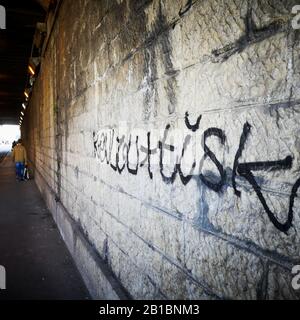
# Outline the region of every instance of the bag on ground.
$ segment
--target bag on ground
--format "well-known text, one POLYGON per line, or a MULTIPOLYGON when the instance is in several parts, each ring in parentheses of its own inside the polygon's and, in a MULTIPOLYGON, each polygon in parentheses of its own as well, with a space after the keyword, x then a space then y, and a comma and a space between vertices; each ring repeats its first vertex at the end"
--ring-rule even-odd
POLYGON ((26 180, 29 180, 30 179, 29 175, 29 171, 27 165, 24 170, 23 178, 26 180))

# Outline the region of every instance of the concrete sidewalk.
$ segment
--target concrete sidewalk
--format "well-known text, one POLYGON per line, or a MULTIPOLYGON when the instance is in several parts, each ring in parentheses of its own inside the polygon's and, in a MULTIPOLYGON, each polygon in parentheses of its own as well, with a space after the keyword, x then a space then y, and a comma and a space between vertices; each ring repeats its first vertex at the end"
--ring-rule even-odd
POLYGON ((56 226, 39 193, 34 181, 22 182, 16 182, 14 168, 10 156, 6 156, 0 165, 0 264, 6 268, 6 290, 0 290, 0 300, 15 299, 19 300, 28 299, 89 299, 89 295, 81 277, 62 239, 56 226))

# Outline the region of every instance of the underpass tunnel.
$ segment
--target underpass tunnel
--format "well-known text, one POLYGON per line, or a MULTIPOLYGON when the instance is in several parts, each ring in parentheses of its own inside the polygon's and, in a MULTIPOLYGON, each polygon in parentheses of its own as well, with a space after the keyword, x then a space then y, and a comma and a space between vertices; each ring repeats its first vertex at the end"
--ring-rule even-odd
MULTIPOLYGON (((28 104, 28 98, 25 94, 31 90, 40 64, 42 52, 42 45, 47 32, 47 22, 51 17, 57 5, 56 1, 10 1, 1 1, 0 60, 0 267, 0 300, 40 300, 75 299, 85 300, 90 299, 90 295, 78 270, 68 250, 63 241, 62 237, 33 180, 33 170, 31 170, 31 180, 20 182, 16 180, 15 164, 12 155, 12 144, 17 142, 21 137, 21 127, 28 104)), ((29 160, 28 167, 33 168, 29 160)))
POLYGON ((195 300, 299 300, 300 226, 300 126, 300 59, 300 8, 296 0, 146 0, 9 0, 0 2, 0 285, 7 287, 0 291, 0 299, 195 300))

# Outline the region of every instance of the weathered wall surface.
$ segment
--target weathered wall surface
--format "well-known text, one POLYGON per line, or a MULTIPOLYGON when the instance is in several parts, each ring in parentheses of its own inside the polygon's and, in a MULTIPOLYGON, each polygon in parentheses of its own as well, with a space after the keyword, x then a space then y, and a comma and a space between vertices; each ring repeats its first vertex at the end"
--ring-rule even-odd
POLYGON ((300 259, 300 201, 298 196, 300 181, 300 93, 299 32, 291 29, 292 7, 298 1, 222 0, 189 1, 185 0, 122 1, 64 0, 30 100, 23 132, 35 170, 36 180, 94 297, 120 298, 125 297, 156 299, 206 299, 227 298, 250 299, 299 298, 299 293, 291 287, 291 269, 300 259))

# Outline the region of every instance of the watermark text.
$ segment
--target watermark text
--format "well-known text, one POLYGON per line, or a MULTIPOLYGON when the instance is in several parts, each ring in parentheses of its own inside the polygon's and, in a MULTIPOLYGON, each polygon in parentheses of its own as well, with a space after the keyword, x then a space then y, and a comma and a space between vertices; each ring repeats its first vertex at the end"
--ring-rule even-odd
POLYGON ((4 267, 0 265, 0 290, 6 290, 6 271, 4 267))
POLYGON ((295 275, 292 280, 292 286, 294 290, 299 290, 300 288, 300 265, 295 265, 292 269, 292 274, 295 275))
POLYGON ((4 6, 0 5, 0 29, 6 29, 6 10, 4 6))

